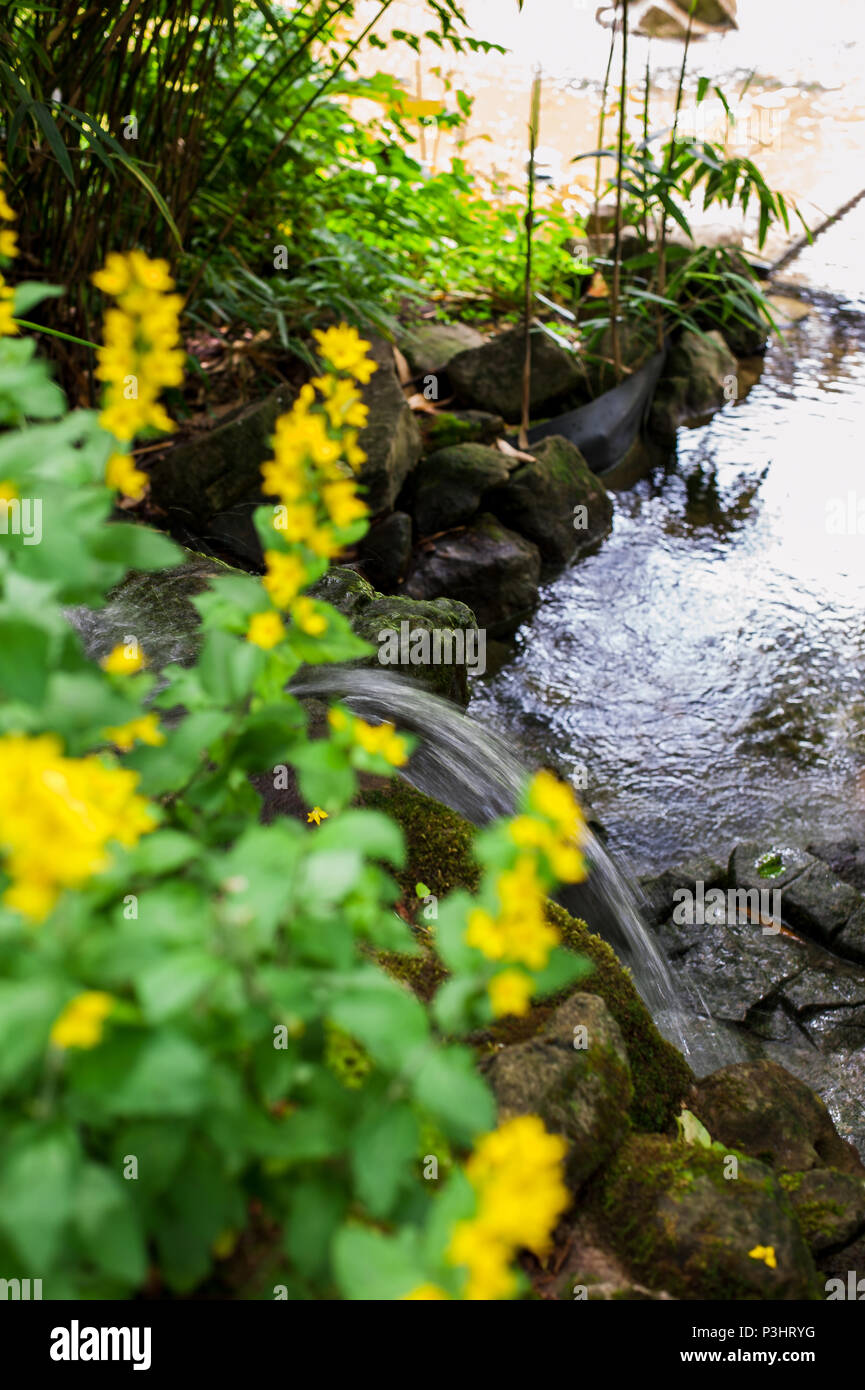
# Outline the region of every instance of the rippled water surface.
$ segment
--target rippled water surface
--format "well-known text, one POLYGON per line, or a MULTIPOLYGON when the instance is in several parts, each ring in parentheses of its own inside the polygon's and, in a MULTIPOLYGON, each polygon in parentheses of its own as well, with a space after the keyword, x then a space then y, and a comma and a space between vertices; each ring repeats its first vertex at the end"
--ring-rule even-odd
POLYGON ((470 713, 483 723, 517 736, 530 758, 555 765, 579 782, 581 764, 588 770, 588 795, 618 852, 636 871, 679 861, 696 852, 727 854, 735 841, 757 836, 804 841, 828 835, 865 833, 865 279, 857 249, 865 235, 864 202, 788 267, 787 278, 814 288, 811 314, 788 335, 789 351, 773 345, 756 385, 702 427, 679 430, 677 454, 628 491, 617 492, 614 531, 596 554, 582 560, 545 588, 536 615, 517 635, 513 657, 498 674, 475 684, 470 713))

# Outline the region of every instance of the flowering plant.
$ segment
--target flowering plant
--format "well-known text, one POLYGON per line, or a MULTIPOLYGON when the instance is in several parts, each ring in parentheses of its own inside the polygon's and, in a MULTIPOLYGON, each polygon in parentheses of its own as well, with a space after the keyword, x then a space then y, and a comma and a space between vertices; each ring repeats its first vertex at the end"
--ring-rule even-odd
POLYGON ((169 426, 159 393, 180 378, 179 303, 166 266, 137 253, 110 256, 96 283, 111 297, 98 373, 106 388, 101 412, 68 411, 23 340, 0 335, 0 382, 16 371, 15 408, 0 439, 0 505, 39 499, 45 535, 32 546, 9 525, 0 534, 0 954, 0 1268, 42 1278, 46 1297, 125 1297, 155 1279, 177 1293, 195 1288, 229 1255, 256 1212, 280 1230, 267 1297, 510 1298, 522 1288, 512 1262, 522 1246, 542 1253, 569 1198, 562 1182, 563 1141, 526 1116, 495 1129, 494 1102, 459 1034, 578 977, 583 962, 560 951, 542 904, 555 879, 579 877, 579 814, 570 792, 542 774, 527 792, 521 816, 484 832, 479 850, 486 872, 477 901, 459 893, 444 903, 435 942, 452 976, 430 1008, 379 965, 380 952, 418 952, 412 928, 394 909, 400 891, 388 870, 405 862, 400 829, 383 813, 354 806, 358 771, 389 775, 408 761, 412 741, 389 725, 373 726, 334 705, 325 737, 309 739, 304 709, 285 689, 301 663, 349 660, 367 651, 338 612, 304 592, 367 523, 355 472, 366 411, 360 390, 376 367, 356 331, 343 325, 317 335, 323 368, 277 425, 263 484, 275 501, 255 517, 267 551, 264 578, 227 572, 196 598, 203 638, 195 665, 151 670, 145 641, 132 632, 98 664, 87 659, 64 613, 73 604, 99 609, 125 573, 173 566, 183 555, 167 537, 112 515, 116 493, 140 497, 147 483, 130 450, 139 431, 169 426), (249 778, 293 768, 308 816, 259 824, 260 799, 249 778), (429 1146, 469 1158, 440 1179, 424 1175, 429 1146))

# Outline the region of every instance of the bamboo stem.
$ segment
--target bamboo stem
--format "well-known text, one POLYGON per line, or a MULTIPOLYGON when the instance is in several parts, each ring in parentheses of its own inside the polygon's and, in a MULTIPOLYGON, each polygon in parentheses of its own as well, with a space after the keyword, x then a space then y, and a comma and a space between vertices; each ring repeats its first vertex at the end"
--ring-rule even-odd
POLYGON ((536 158, 540 118, 542 76, 539 68, 535 73, 532 87, 529 126, 529 153, 527 210, 525 219, 526 237, 526 250, 524 296, 524 343, 525 347, 522 389, 522 408, 519 446, 522 450, 528 447, 528 431, 530 419, 531 391, 531 333, 533 313, 532 260, 536 158))
POLYGON ((626 119, 628 37, 628 0, 622 0, 623 8, 622 34, 623 38, 617 159, 616 204, 613 256, 613 274, 610 301, 611 342, 614 370, 617 382, 622 380, 623 372, 618 316, 621 284, 621 223, 623 184, 624 143, 626 119))

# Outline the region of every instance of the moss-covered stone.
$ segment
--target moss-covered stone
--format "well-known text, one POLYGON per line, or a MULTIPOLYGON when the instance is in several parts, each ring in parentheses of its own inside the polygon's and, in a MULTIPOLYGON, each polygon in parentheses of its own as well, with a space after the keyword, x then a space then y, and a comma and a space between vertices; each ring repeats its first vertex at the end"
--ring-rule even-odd
POLYGON ((420 424, 426 453, 467 443, 491 444, 505 433, 505 422, 500 416, 484 411, 438 411, 434 414, 425 414, 421 419, 420 424))
POLYGON ((495 1095, 500 1123, 519 1115, 538 1114, 549 1132, 563 1135, 569 1143, 566 1171, 568 1183, 575 1191, 615 1152, 628 1130, 628 1109, 633 1096, 630 1069, 621 1033, 604 1002, 597 996, 577 991, 558 1007, 539 1034, 523 1043, 503 1047, 483 1062, 483 1069, 495 1095))
POLYGON ((614 1158, 593 1198, 615 1248, 640 1282, 683 1299, 731 1300, 820 1299, 822 1292, 817 1273, 787 1197, 771 1170, 761 1163, 738 1154, 735 1179, 724 1153, 656 1136, 638 1135, 627 1141, 614 1158))
MULTIPOLYGON (((657 1030, 626 969, 620 963, 609 945, 556 903, 548 903, 547 917, 560 931, 564 945, 587 958, 594 967, 583 986, 603 1000, 621 1032, 628 1055, 633 1083, 633 1097, 629 1110, 630 1122, 641 1131, 661 1131, 670 1128, 694 1077, 683 1057, 657 1030)), ((415 887, 420 880, 438 897, 458 888, 476 889, 480 873, 472 855, 474 828, 458 814, 398 781, 386 789, 363 794, 365 804, 387 811, 402 827, 408 851, 406 865, 396 874, 408 902, 416 902, 415 887)), ((522 1042, 539 1032, 568 992, 539 1002, 524 1018, 503 1019, 474 1040, 487 1053, 500 1043, 522 1042)), ((425 999, 431 998, 446 973, 430 948, 421 956, 387 956, 382 963, 425 999)))
POLYGON ((788 1194, 803 1236, 814 1254, 845 1246, 865 1229, 865 1178, 828 1169, 814 1169, 801 1173, 781 1173, 779 1180, 782 1187, 788 1194))

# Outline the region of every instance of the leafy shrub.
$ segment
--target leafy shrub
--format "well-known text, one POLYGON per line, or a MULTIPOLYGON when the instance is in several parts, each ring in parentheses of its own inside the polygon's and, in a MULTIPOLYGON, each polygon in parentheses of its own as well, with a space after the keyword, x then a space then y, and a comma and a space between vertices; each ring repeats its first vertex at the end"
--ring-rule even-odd
POLYGON ((273 1288, 279 1297, 509 1298, 523 1287, 510 1265, 521 1245, 541 1252, 569 1198, 561 1179, 564 1143, 529 1116, 493 1130, 494 1104, 460 1035, 580 976, 584 962, 562 951, 540 908, 556 881, 581 877, 578 811, 570 791, 542 773, 527 791, 520 816, 484 830, 477 843, 483 873, 477 898, 460 892, 441 905, 435 943, 452 976, 429 1008, 377 966, 376 953, 419 950, 411 928, 394 909, 400 891, 388 869, 404 862, 401 831, 384 813, 352 807, 359 772, 389 774, 407 760, 410 742, 389 726, 371 726, 334 706, 327 737, 309 740, 304 709, 285 689, 301 663, 345 660, 367 651, 338 612, 303 592, 367 523, 351 469, 365 413, 357 388, 375 369, 355 331, 342 326, 317 335, 323 370, 278 424, 263 484, 276 503, 256 513, 268 560, 264 578, 226 574, 196 599, 204 636, 196 665, 153 671, 134 632, 98 666, 88 660, 64 612, 72 604, 98 609, 124 574, 174 565, 180 553, 166 537, 116 518, 113 489, 136 496, 146 484, 129 451, 137 431, 167 426, 157 395, 177 377, 177 307, 166 265, 137 253, 110 256, 96 284, 117 302, 107 311, 98 373, 106 388, 101 412, 68 410, 26 341, 0 335, 0 487, 6 523, 0 530, 0 1107, 0 1268, 43 1279, 46 1298, 130 1296, 153 1275, 175 1294, 193 1290, 232 1249, 255 1207, 283 1229, 273 1288), (250 775, 291 769, 309 809, 307 820, 262 824, 250 775), (39 508, 42 534, 22 524, 39 508), (446 1173, 436 1180, 429 1164, 439 1153, 446 1173), (477 1143, 466 1165, 450 1160, 477 1143))

